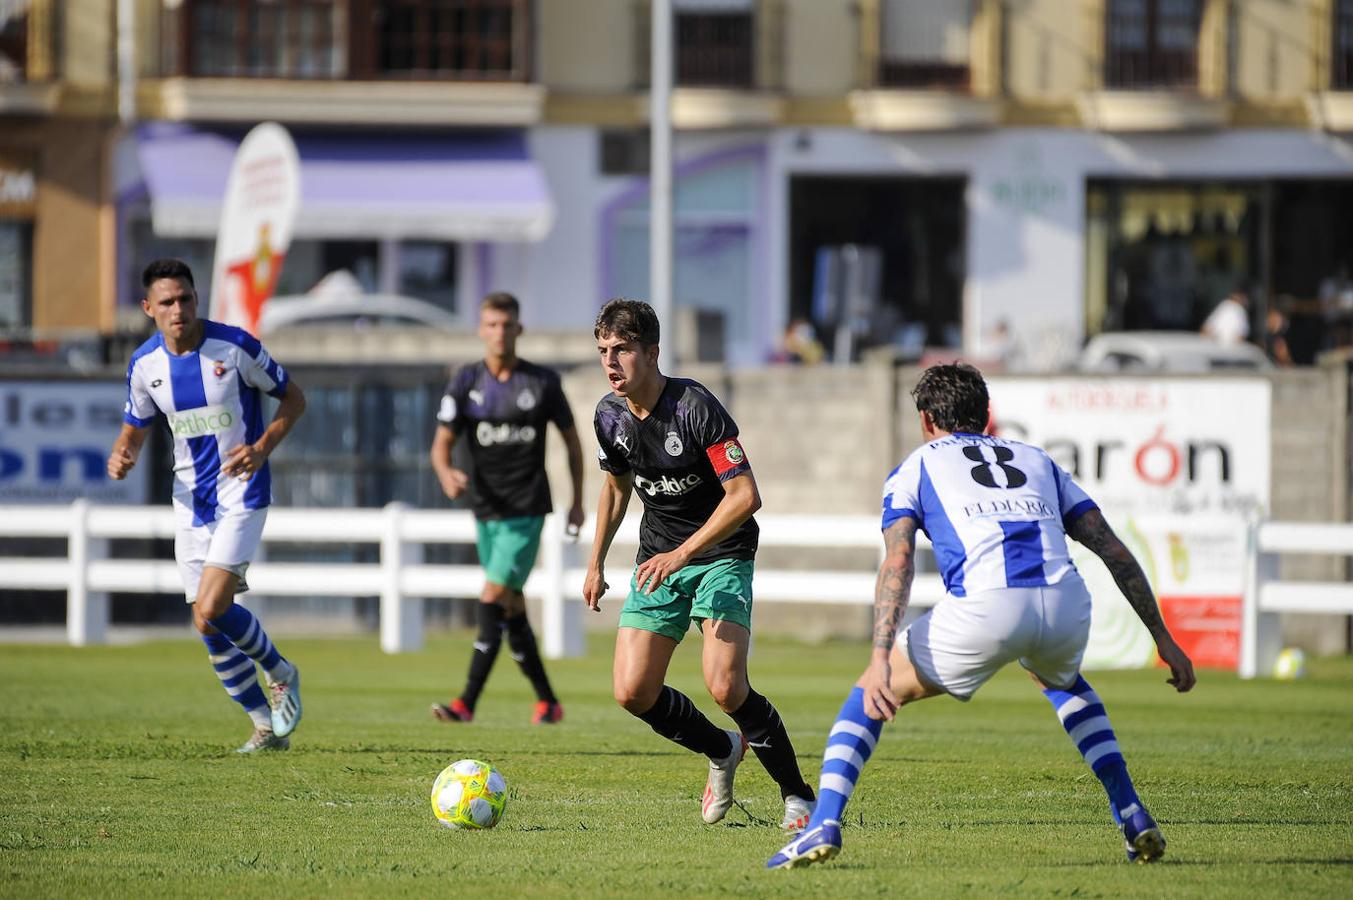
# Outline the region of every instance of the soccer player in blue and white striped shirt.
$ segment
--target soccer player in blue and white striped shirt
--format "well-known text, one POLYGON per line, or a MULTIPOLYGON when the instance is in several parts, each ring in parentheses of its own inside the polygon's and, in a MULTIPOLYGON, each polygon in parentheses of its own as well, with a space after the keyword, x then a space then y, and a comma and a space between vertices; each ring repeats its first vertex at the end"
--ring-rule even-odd
POLYGON ((788 868, 831 859, 841 850, 841 816, 883 728, 901 705, 945 693, 964 701, 1003 666, 1017 660, 1039 683, 1073 742, 1108 794, 1111 814, 1124 836, 1129 861, 1152 862, 1163 854, 1166 840, 1136 793, 1102 702, 1079 671, 1090 628, 1091 598, 1067 551, 1067 535, 1090 548, 1102 559, 1153 638, 1176 691, 1187 692, 1196 683, 1191 661, 1169 634, 1140 565, 1105 522, 1093 500, 1039 448, 985 434, 989 413, 988 388, 977 369, 960 364, 935 366, 924 372, 913 393, 926 442, 889 475, 884 488, 882 526, 887 551, 876 586, 874 640, 871 662, 847 698, 828 736, 815 811, 803 833, 769 860, 767 867, 788 868), (915 533, 919 527, 930 537, 948 596, 897 636, 913 579, 915 533))
POLYGON ((121 480, 135 464, 156 414, 164 414, 174 440, 175 556, 196 627, 208 649, 209 659, 225 690, 251 717, 255 731, 238 752, 285 749, 301 715, 298 670, 276 650, 257 618, 233 598, 248 589, 244 574, 258 547, 272 494, 267 458, 305 410, 304 393, 254 337, 240 329, 196 317, 197 298, 191 270, 179 260, 155 260, 143 270, 143 310, 154 320, 158 332, 134 352, 127 371, 128 395, 122 428, 109 456, 108 475, 121 480), (263 426, 261 394, 265 392, 281 401, 270 424, 263 426), (258 682, 255 664, 264 668, 272 705, 258 682))

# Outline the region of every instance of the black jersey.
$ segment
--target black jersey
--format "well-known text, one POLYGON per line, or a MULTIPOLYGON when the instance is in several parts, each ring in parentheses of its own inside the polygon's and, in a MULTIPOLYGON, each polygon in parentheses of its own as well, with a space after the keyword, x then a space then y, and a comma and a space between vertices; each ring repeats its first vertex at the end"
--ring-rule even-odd
MULTIPOLYGON (((725 495, 721 482, 751 471, 739 442, 737 425, 721 404, 705 387, 690 379, 669 377, 654 409, 643 421, 634 416, 623 398, 609 393, 597 405, 594 423, 599 445, 599 459, 602 470, 618 476, 633 471, 635 488, 644 506, 637 563, 677 547, 706 523, 725 495)), ((760 529, 751 517, 729 536, 704 550, 690 562, 703 563, 721 559, 754 559, 760 529)))
POLYGON ((498 519, 542 515, 551 511, 550 491, 544 463, 547 424, 552 421, 563 431, 575 426, 556 372, 520 359, 506 381, 496 379, 483 361, 461 368, 450 381, 436 417, 439 423, 452 429, 458 438, 468 434, 468 445, 473 466, 470 481, 470 499, 475 516, 480 519, 498 519))

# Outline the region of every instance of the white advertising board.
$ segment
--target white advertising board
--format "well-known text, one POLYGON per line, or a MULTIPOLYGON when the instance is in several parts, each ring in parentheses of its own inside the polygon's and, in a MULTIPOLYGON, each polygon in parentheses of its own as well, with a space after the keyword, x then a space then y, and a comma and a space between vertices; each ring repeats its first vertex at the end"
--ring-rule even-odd
MULTIPOLYGON (((994 378, 989 382, 994 428, 998 434, 1042 446, 1098 502, 1107 520, 1137 557, 1157 594, 1166 623, 1196 664, 1234 668, 1237 660, 1240 599, 1243 589, 1247 515, 1268 506, 1270 492, 1270 384, 1262 378, 1066 378, 1036 379, 994 378)), ((1072 554, 1094 597, 1094 617, 1085 668, 1150 665, 1155 661, 1153 643, 1099 560, 1076 544, 1072 554)))
POLYGON ((140 464, 122 481, 113 481, 106 476, 106 458, 121 425, 126 393, 126 385, 116 382, 58 382, 0 381, 0 503, 68 503, 79 497, 102 503, 144 503, 147 499, 147 465, 140 464))

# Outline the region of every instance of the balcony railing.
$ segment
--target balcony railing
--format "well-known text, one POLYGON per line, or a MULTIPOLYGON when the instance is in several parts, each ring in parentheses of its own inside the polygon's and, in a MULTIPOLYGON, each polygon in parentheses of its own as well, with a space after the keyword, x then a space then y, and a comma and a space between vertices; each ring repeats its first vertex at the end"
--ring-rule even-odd
POLYGON ((528 81, 530 77, 530 0, 184 0, 178 7, 166 10, 166 32, 179 38, 168 43, 167 74, 197 77, 382 80, 528 81))
POLYGON ((1123 90, 1196 89, 1199 83, 1198 52, 1202 18, 1202 0, 1108 0, 1105 30, 1104 84, 1106 88, 1123 90))

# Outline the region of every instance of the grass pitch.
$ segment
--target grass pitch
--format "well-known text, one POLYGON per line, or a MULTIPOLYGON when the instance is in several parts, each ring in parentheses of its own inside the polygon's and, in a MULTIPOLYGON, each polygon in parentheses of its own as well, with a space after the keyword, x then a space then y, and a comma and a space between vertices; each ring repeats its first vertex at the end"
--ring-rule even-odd
MULTIPOLYGON (((1127 865, 1101 789, 1073 750, 1047 702, 1022 674, 1007 669, 966 706, 942 697, 908 708, 888 727, 847 814, 844 854, 832 863, 798 871, 765 871, 763 862, 781 845, 779 793, 751 754, 737 777, 738 805, 718 827, 698 819, 705 763, 654 735, 609 699, 610 640, 593 634, 590 656, 549 667, 567 711, 559 727, 530 726, 530 690, 504 651, 471 725, 444 725, 429 718, 426 707, 459 686, 468 658, 470 634, 439 638, 418 655, 383 656, 374 640, 281 640, 280 647, 304 668, 305 718, 288 753, 246 758, 234 754, 250 726, 210 673, 201 644, 187 635, 128 648, 0 647, 5 703, 0 720, 0 892, 7 896, 800 896, 1352 896, 1353 884, 1353 659, 1315 661, 1304 681, 1242 683, 1230 675, 1205 671, 1193 695, 1175 696, 1159 671, 1092 673, 1140 790, 1170 841, 1165 861, 1149 867, 1127 865), (450 832, 435 824, 427 795, 440 768, 461 757, 487 758, 505 773, 511 794, 504 822, 492 832, 450 832)), ((780 707, 813 784, 827 728, 867 654, 864 644, 802 645, 761 640, 753 650, 753 683, 780 707)), ((699 684, 697 635, 677 653, 671 681, 725 725, 699 684)))

